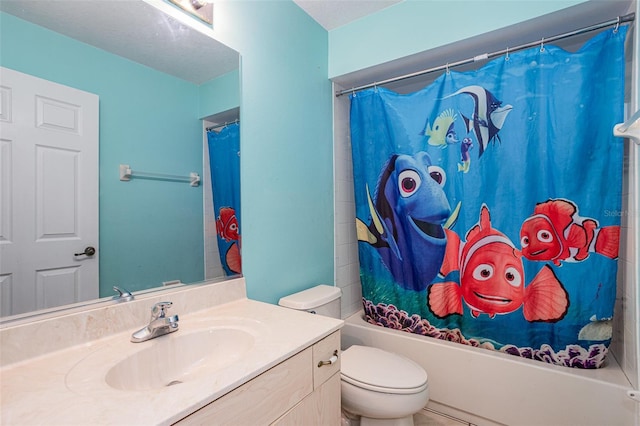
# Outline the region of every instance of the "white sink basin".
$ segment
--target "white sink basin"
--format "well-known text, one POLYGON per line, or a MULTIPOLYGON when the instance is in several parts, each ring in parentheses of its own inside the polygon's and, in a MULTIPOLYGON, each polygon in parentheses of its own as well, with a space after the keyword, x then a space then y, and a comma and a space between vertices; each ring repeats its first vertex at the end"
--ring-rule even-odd
POLYGON ((180 331, 148 341, 152 345, 127 357, 110 368, 105 377, 105 382, 111 387, 119 390, 136 391, 155 389, 176 385, 198 378, 217 371, 235 362, 254 347, 255 339, 253 335, 241 329, 220 327, 179 335, 180 331))
POLYGON ((149 391, 176 390, 180 385, 205 380, 215 381, 216 373, 227 374, 230 368, 243 368, 246 360, 255 359, 253 349, 264 343, 264 339, 269 333, 260 322, 235 317, 186 322, 181 330, 140 343, 131 343, 128 335, 121 335, 107 339, 92 346, 89 353, 75 364, 65 375, 65 384, 68 389, 80 395, 93 394, 100 394, 105 391, 149 391))

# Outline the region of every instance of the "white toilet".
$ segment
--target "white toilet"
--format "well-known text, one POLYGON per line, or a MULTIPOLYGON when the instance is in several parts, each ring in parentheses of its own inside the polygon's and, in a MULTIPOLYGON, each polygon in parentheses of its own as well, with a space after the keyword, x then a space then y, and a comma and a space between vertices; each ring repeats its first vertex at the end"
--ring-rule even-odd
MULTIPOLYGON (((342 409, 352 424, 357 424, 359 419, 361 425, 413 426, 413 415, 425 407, 428 401, 428 377, 423 368, 408 358, 376 348, 357 345, 353 345, 341 353, 341 389, 342 409)), ((281 298, 278 304, 288 308, 306 311, 340 319, 340 288, 326 285, 319 285, 312 288, 281 298)))

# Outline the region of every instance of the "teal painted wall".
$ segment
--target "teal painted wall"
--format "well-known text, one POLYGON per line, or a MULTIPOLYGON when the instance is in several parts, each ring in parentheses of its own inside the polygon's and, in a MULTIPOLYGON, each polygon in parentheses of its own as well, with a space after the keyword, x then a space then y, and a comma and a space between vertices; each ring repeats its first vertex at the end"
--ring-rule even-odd
POLYGON ((233 109, 239 107, 240 103, 240 75, 239 70, 235 70, 203 84, 199 86, 199 117, 206 117, 233 109))
POLYGON ((281 296, 321 283, 333 283, 333 244, 332 91, 329 78, 362 69, 500 28, 583 2, 579 0, 537 1, 507 0, 485 2, 473 1, 409 0, 361 20, 328 32, 309 17, 290 0, 219 0, 215 5, 214 30, 216 38, 241 53, 241 147, 243 155, 241 167, 243 218, 243 267, 249 298, 275 303, 281 296))
POLYGON ((199 120, 198 86, 170 76, 5 14, 0 14, 0 65, 96 94, 100 97, 100 295, 113 295, 112 285, 121 285, 132 291, 158 285, 163 281, 177 279, 187 282, 203 280, 203 228, 202 187, 194 188, 185 183, 133 180, 127 183, 119 181, 119 164, 128 164, 135 170, 188 175, 191 170, 202 174, 202 126, 199 120))
MULTIPOLYGON (((332 90, 328 77, 338 76, 487 32, 583 2, 579 1, 526 1, 510 0, 483 2, 463 1, 409 0, 361 20, 328 32, 309 17, 290 0, 222 0, 216 3, 214 29, 217 39, 241 53, 242 58, 240 107, 243 157, 241 167, 243 218, 243 266, 249 298, 275 303, 281 296, 321 283, 333 283, 333 195, 332 90)), ((219 112, 227 108, 216 106, 213 99, 205 95, 199 99, 197 110, 219 112)), ((218 82, 203 86, 203 91, 211 89, 218 82)), ((177 221, 171 232, 182 227, 177 221)), ((114 163, 125 161, 113 158, 114 163)))
POLYGON ((459 0, 406 0, 378 12, 333 30, 329 32, 329 77, 332 78, 469 38, 528 20, 578 4, 586 0, 557 0, 553 1, 533 0, 493 0, 481 1, 459 0))
POLYGON ((280 1, 221 1, 215 3, 214 30, 216 38, 241 53, 241 134, 242 234, 243 272, 246 279, 248 297, 275 304, 281 296, 321 283, 333 284, 333 186, 332 91, 330 82, 327 78, 328 33, 290 0, 280 1))

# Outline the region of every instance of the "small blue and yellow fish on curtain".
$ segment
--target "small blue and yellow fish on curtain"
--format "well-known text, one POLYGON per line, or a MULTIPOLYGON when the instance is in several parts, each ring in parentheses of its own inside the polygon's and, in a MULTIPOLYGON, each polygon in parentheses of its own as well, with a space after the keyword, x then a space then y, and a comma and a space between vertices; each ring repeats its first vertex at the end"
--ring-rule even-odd
POLYGON ((596 35, 574 54, 553 46, 525 50, 490 62, 476 71, 464 73, 448 72, 418 92, 402 95, 380 87, 351 94, 351 139, 353 152, 356 222, 365 313, 371 323, 561 365, 592 369, 603 365, 611 337, 620 229, 620 214, 622 189, 622 140, 614 137, 611 128, 623 118, 625 26, 596 35))

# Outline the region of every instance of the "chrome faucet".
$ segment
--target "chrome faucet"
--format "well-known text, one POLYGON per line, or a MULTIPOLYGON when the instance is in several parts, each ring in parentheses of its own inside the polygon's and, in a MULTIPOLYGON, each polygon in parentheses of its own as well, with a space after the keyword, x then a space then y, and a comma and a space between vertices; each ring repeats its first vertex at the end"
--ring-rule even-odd
POLYGON ((112 297, 112 299, 118 302, 126 302, 134 300, 134 296, 127 290, 123 288, 121 288, 117 286, 113 286, 113 290, 117 292, 118 294, 112 297))
POLYGON ((149 324, 132 334, 130 341, 136 343, 146 341, 157 337, 177 331, 179 327, 178 321, 179 321, 178 315, 166 316, 165 310, 172 306, 172 302, 159 302, 153 306, 150 319, 149 324))

